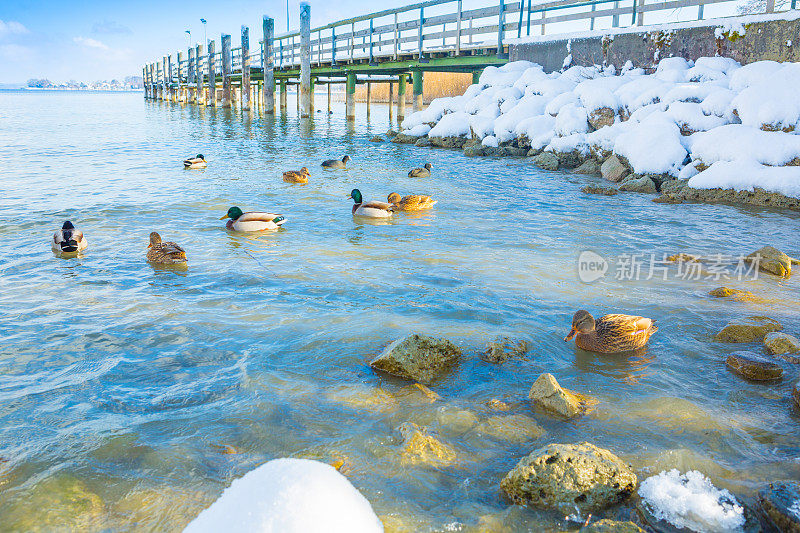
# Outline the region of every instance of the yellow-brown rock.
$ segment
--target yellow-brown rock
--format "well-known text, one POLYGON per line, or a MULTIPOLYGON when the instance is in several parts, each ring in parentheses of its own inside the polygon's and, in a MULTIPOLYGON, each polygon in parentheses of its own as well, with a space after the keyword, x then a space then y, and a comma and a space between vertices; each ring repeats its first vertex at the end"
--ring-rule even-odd
POLYGON ((720 287, 709 292, 710 296, 721 298, 726 298, 738 301, 747 301, 757 303, 763 303, 765 300, 756 296, 752 292, 724 287, 720 287))
POLYGON ((634 523, 629 521, 623 522, 606 519, 601 519, 580 529, 580 533, 645 533, 643 529, 642 529, 634 523))
POLYGON ((369 363, 372 368, 386 372, 395 376, 416 381, 428 385, 460 360, 461 350, 448 340, 414 334, 395 341, 386 348, 383 353, 369 363))
POLYGON ((752 352, 737 352, 729 355, 726 361, 726 366, 736 373, 748 379, 756 381, 767 381, 781 379, 783 372, 782 367, 762 356, 752 352))
POLYGON ((778 276, 785 277, 790 276, 792 265, 792 258, 779 250, 771 246, 766 246, 747 256, 747 260, 752 263, 757 262, 759 270, 778 276))
POLYGON ((770 354, 775 355, 789 362, 796 364, 800 364, 800 340, 793 336, 782 332, 772 332, 765 335, 764 342, 765 347, 770 354))
POLYGON ((715 337, 717 341, 734 343, 753 342, 762 342, 768 333, 783 330, 780 323, 767 317, 759 316, 752 316, 738 321, 732 322, 725 326, 715 337))
POLYGON ((525 415, 517 414, 518 415, 493 416, 481 422, 475 429, 476 432, 498 439, 516 443, 520 443, 535 440, 546 434, 546 431, 531 418, 525 415))
POLYGON ((531 388, 528 396, 534 406, 550 414, 554 414, 566 418, 571 418, 582 414, 591 406, 596 404, 597 400, 561 387, 552 374, 546 373, 539 376, 531 388))
POLYGON ((414 465, 423 464, 436 467, 449 465, 455 461, 457 456, 456 451, 450 446, 441 442, 427 433, 427 431, 415 424, 408 422, 400 426, 399 431, 403 439, 403 445, 401 453, 401 465, 414 465))

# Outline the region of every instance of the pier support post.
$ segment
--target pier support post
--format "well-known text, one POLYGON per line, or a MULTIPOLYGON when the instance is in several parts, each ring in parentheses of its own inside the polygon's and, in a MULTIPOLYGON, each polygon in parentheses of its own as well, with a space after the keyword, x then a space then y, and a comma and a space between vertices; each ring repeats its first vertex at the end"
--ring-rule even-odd
POLYGON ((413 84, 413 111, 416 112, 421 110, 423 106, 423 71, 418 69, 412 70, 413 84))
POLYGON ((369 118, 371 113, 371 83, 367 81, 366 88, 366 112, 367 118, 369 118))
POLYGON ((168 60, 167 56, 163 56, 162 61, 160 96, 160 100, 164 100, 168 95, 167 85, 168 83, 168 60))
POLYGON ((212 39, 208 44, 207 72, 208 92, 206 100, 206 104, 209 106, 216 106, 216 82, 215 59, 215 43, 212 39))
POLYGON ((402 123, 405 117, 406 97, 406 91, 407 73, 401 73, 398 80, 398 84, 397 113, 398 124, 402 123))
POLYGON ((144 98, 147 99, 149 98, 148 75, 148 67, 146 64, 143 68, 143 80, 144 94, 144 98))
POLYGON ((354 121, 355 119, 355 99, 356 77, 356 73, 348 70, 346 81, 346 119, 354 121))
POLYGON ((179 51, 177 54, 177 60, 176 71, 177 69, 176 84, 177 84, 175 101, 180 103, 184 102, 183 87, 182 78, 183 70, 182 65, 183 57, 183 53, 179 51))
POLYGON ((311 78, 309 94, 309 116, 314 116, 315 109, 314 106, 314 95, 316 82, 316 78, 311 78))
POLYGON ((202 67, 202 63, 201 59, 204 51, 202 46, 204 45, 198 44, 195 50, 195 73, 196 93, 195 95, 197 104, 201 105, 205 103, 205 99, 203 93, 203 80, 204 82, 202 67))
POLYGON ((389 81, 388 88, 388 104, 389 122, 391 123, 393 119, 393 83, 389 81))
POLYGON ((280 110, 283 115, 287 115, 288 99, 288 93, 287 95, 288 88, 287 79, 280 79, 280 110))
POLYGON ((188 51, 187 80, 187 103, 196 103, 195 82, 195 76, 196 72, 195 61, 195 48, 189 48, 188 51))
POLYGON ((228 34, 221 34, 222 54, 222 102, 221 104, 223 108, 231 107, 231 68, 232 64, 231 45, 231 36, 228 34))
POLYGON ((310 5, 304 2, 300 4, 300 84, 299 88, 300 110, 300 117, 303 118, 309 117, 312 112, 311 95, 311 77, 310 54, 310 5))
POLYGON ((263 33, 264 37, 262 66, 264 75, 262 88, 263 108, 263 112, 270 114, 274 114, 275 110, 274 91, 275 86, 274 79, 274 22, 272 18, 265 16, 263 18, 263 33))
POLYGON ((479 82, 480 76, 482 71, 480 70, 476 70, 472 71, 472 84, 478 84, 479 82))
POLYGON ((251 88, 250 58, 249 43, 249 27, 242 25, 241 30, 241 63, 242 67, 241 90, 241 110, 250 110, 251 88))
POLYGON ((331 113, 331 85, 330 80, 329 78, 327 85, 327 110, 329 116, 331 113))

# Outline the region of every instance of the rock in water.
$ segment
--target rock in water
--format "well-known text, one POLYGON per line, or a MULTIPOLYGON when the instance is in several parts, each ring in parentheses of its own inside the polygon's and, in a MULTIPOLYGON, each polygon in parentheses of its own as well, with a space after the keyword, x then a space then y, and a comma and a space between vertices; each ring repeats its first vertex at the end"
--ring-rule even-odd
POLYGON ((583 413, 588 407, 597 403, 594 399, 582 395, 561 387, 552 374, 546 373, 539 376, 531 388, 528 396, 535 406, 551 414, 556 414, 566 418, 571 418, 583 413))
MULTIPOLYGON (((681 530, 717 532, 730 531, 740 531, 745 524, 744 509, 729 491, 717 488, 699 471, 690 471, 682 476, 678 470, 674 469, 668 472, 664 471, 643 481, 638 492, 641 498, 643 508, 656 520, 662 520, 681 530)), ((656 527, 660 532, 664 527, 656 527)))
POLYGON ((594 194, 610 196, 616 195, 620 192, 617 189, 609 187, 603 187, 587 185, 580 189, 582 193, 589 194, 594 194))
POLYGON ((332 466, 312 460, 284 458, 270 461, 234 481, 210 507, 199 514, 184 530, 188 533, 230 531, 266 532, 273 533, 337 532, 348 533, 353 532, 378 533, 383 531, 383 527, 368 502, 349 481, 332 466))
POLYGON ((579 166, 574 170, 575 173, 582 174, 593 175, 600 174, 600 165, 593 159, 587 159, 579 166))
POLYGON ((533 163, 537 166, 545 170, 554 171, 558 169, 559 162, 558 158, 554 153, 550 152, 543 152, 533 157, 533 163))
POLYGON ((717 341, 736 343, 762 341, 768 333, 783 330, 781 324, 774 320, 763 316, 753 316, 740 321, 730 323, 723 328, 715 337, 717 341))
POLYGON ((737 289, 733 289, 726 287, 720 287, 709 292, 710 296, 721 298, 727 298, 738 301, 748 301, 758 303, 763 303, 762 299, 756 296, 751 292, 737 289))
POLYGON ((781 379, 783 372, 782 367, 774 363, 762 356, 752 352, 737 352, 729 355, 726 361, 726 366, 736 373, 748 379, 756 381, 767 381, 781 379))
POLYGON ((768 352, 781 358, 791 363, 800 364, 800 340, 793 336, 785 333, 775 332, 769 332, 764 339, 764 344, 768 352), (798 354, 797 356, 790 354, 798 354))
POLYGON ((375 136, 371 138, 370 141, 371 142, 379 143, 384 142, 385 139, 381 136, 375 136))
POLYGON ((522 460, 501 480, 501 487, 514 503, 558 510, 564 513, 573 513, 577 507, 580 512, 593 512, 621 502, 636 490, 637 478, 631 467, 612 453, 588 443, 575 444, 552 444, 536 450, 522 460))
POLYGON ((398 430, 403 439, 403 446, 401 454, 401 464, 406 465, 425 464, 436 467, 449 465, 456 460, 457 454, 453 448, 441 442, 434 437, 428 434, 426 430, 415 424, 408 422, 401 425, 398 430))
POLYGON ((778 276, 785 277, 791 274, 792 259, 784 253, 771 246, 766 246, 748 255, 746 259, 751 262, 755 262, 758 257, 758 266, 759 270, 778 276))
POLYGON ((604 178, 614 182, 619 182, 628 174, 628 170, 616 155, 611 155, 601 166, 601 173, 604 178))
POLYGON ((758 493, 758 501, 764 513, 776 527, 780 531, 784 533, 800 533, 800 484, 793 481, 772 483, 758 493))
POLYGON ((387 347, 382 354, 375 358, 370 364, 372 368, 383 371, 399 377, 428 384, 442 374, 459 361, 462 351, 449 340, 429 337, 422 335, 415 334, 397 340, 387 347))
POLYGON ((482 360, 493 363, 502 363, 513 357, 521 356, 528 352, 529 346, 526 340, 515 341, 507 337, 502 337, 488 344, 487 348, 481 356, 482 360))
POLYGON ((651 178, 647 176, 645 176, 638 178, 633 178, 623 182, 618 190, 630 192, 653 193, 657 193, 657 189, 655 184, 651 178))
POLYGON ((475 431, 494 438, 511 442, 520 443, 537 439, 544 435, 547 432, 531 418, 522 414, 518 415, 493 416, 480 423, 475 429, 475 431))
POLYGON ((632 522, 622 522, 606 519, 602 519, 600 520, 582 528, 581 528, 579 533, 645 533, 644 530, 632 522))

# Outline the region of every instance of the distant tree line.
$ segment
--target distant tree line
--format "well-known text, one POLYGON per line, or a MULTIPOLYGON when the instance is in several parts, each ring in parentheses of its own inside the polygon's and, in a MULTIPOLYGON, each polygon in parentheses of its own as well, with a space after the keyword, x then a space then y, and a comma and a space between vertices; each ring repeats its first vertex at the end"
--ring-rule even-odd
POLYGON ((40 88, 44 88, 52 86, 52 83, 47 79, 36 79, 34 78, 27 81, 27 86, 30 87, 40 88))

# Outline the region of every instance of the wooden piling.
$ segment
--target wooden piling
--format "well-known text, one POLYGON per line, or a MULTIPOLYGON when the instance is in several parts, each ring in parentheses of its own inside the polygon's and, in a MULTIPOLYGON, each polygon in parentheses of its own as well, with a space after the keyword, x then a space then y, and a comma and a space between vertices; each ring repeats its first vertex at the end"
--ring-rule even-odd
POLYGON ((196 71, 195 62, 195 48, 189 48, 188 51, 187 78, 187 99, 188 103, 196 103, 195 80, 196 71))
POLYGON ((348 70, 346 81, 346 119, 354 121, 355 119, 355 99, 356 77, 356 73, 348 70))
POLYGON ((327 84, 327 111, 330 116, 331 113, 331 101, 332 103, 331 96, 331 87, 330 78, 327 84))
POLYGON ((280 79, 280 110, 283 115, 287 115, 288 99, 288 93, 287 95, 288 88, 287 79, 280 79))
POLYGON ((177 82, 176 99, 177 102, 183 102, 183 85, 181 81, 182 79, 183 69, 182 65, 183 57, 183 53, 179 51, 177 54, 177 77, 176 84, 177 82))
POLYGON ((423 71, 419 69, 412 70, 413 86, 413 111, 416 112, 421 110, 423 106, 423 71))
POLYGON ((241 30, 242 86, 241 110, 250 110, 251 87, 251 83, 249 41, 249 27, 242 25, 241 30))
POLYGON ((161 81, 160 92, 160 100, 164 100, 168 96, 167 85, 168 72, 167 67, 168 63, 166 55, 162 59, 161 81))
POLYGON ((398 80, 397 114, 398 124, 402 123, 405 117, 406 97, 406 93, 407 73, 401 73, 398 80))
POLYGON ((367 81, 366 88, 366 112, 367 118, 369 118, 371 113, 371 83, 367 81))
POLYGON ((482 72, 481 70, 476 70, 472 71, 472 84, 478 84, 479 82, 480 76, 482 72))
POLYGON ((301 118, 309 117, 313 111, 311 101, 311 77, 310 54, 310 5, 304 2, 300 4, 300 81, 299 92, 300 114, 301 118))
POLYGON ((208 88, 208 92, 206 100, 206 105, 211 106, 216 106, 217 99, 216 96, 216 83, 215 60, 215 43, 212 39, 208 44, 207 72, 208 72, 207 78, 208 88))
POLYGON ((147 99, 149 98, 149 92, 148 81, 149 83, 148 74, 148 67, 149 66, 145 65, 142 70, 143 76, 144 98, 147 99))
POLYGON ((391 125, 391 123, 393 119, 393 83, 389 81, 388 94, 388 107, 389 121, 391 125))
POLYGON ((195 51, 195 58, 196 56, 195 66, 196 100, 197 105, 203 105, 205 102, 203 91, 203 80, 204 82, 202 67, 202 63, 201 59, 203 55, 203 45, 197 44, 195 51))
POLYGON ((274 114, 275 110, 274 91, 275 87, 274 78, 274 22, 272 18, 265 16, 263 18, 263 32, 264 38, 263 47, 262 66, 264 74, 264 79, 262 89, 262 93, 263 103, 262 108, 264 113, 270 114, 274 114))
POLYGON ((222 100, 221 105, 223 108, 227 108, 231 107, 231 69, 232 65, 231 38, 230 34, 221 34, 222 58, 222 100))

